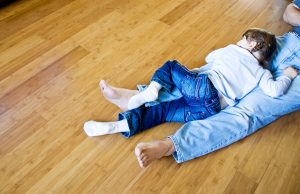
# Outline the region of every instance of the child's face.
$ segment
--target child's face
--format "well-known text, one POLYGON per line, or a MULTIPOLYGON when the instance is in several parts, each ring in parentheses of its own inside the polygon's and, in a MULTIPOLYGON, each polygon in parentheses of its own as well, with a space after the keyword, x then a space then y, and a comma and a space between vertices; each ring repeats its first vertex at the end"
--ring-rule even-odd
POLYGON ((238 40, 237 45, 241 47, 250 51, 252 51, 252 50, 256 45, 257 43, 255 41, 251 41, 247 40, 245 36, 243 36, 243 37, 239 42, 238 40))

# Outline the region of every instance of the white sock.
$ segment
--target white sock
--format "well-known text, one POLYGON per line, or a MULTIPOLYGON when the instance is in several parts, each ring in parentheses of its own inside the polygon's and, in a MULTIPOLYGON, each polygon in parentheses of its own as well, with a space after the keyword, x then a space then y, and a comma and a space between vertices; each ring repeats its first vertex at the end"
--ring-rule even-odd
POLYGON ((116 133, 129 131, 129 127, 126 119, 124 119, 124 120, 112 122, 103 122, 89 121, 84 124, 84 129, 85 133, 89 136, 99 136, 108 134, 112 134, 116 133))
POLYGON ((143 91, 137 94, 130 98, 129 102, 128 103, 128 108, 129 110, 134 109, 138 107, 139 107, 147 102, 150 102, 155 100, 159 97, 158 96, 159 91, 162 87, 159 83, 152 81, 146 90, 143 91))

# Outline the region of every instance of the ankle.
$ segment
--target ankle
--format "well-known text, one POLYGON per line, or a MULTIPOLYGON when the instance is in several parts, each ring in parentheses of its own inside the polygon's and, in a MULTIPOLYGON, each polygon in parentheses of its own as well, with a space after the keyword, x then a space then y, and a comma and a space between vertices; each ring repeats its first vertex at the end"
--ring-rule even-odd
POLYGON ((164 155, 164 156, 168 156, 172 155, 175 151, 175 147, 172 140, 169 138, 165 138, 167 139, 162 140, 163 142, 166 146, 166 151, 164 155))

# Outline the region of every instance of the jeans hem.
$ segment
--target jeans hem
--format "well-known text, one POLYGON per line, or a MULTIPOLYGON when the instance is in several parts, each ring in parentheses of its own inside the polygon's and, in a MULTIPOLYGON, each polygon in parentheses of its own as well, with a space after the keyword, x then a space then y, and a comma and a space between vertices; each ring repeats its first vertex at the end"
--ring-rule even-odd
POLYGON ((158 78, 152 78, 151 81, 154 81, 158 83, 169 92, 171 93, 172 92, 172 88, 163 81, 158 78))
POLYGON ((124 112, 120 112, 122 113, 119 113, 118 118, 119 121, 122 120, 126 119, 129 127, 129 131, 127 132, 121 132, 121 135, 126 138, 128 138, 134 135, 134 133, 132 129, 133 129, 133 127, 130 121, 130 117, 129 117, 128 113, 124 112))
POLYGON ((169 140, 170 138, 173 143, 175 150, 175 151, 172 155, 175 160, 177 163, 181 163, 185 161, 184 160, 182 152, 180 150, 179 143, 175 136, 168 136, 169 140))

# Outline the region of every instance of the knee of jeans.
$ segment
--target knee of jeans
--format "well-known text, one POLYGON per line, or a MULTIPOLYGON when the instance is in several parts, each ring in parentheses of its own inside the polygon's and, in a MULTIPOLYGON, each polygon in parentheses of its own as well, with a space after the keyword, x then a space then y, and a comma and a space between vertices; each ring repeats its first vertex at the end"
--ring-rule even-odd
POLYGON ((180 63, 176 60, 174 59, 172 60, 168 60, 169 63, 180 63))
POLYGON ((175 60, 169 60, 165 62, 165 66, 166 64, 171 65, 175 63, 177 63, 177 61, 175 60))

